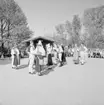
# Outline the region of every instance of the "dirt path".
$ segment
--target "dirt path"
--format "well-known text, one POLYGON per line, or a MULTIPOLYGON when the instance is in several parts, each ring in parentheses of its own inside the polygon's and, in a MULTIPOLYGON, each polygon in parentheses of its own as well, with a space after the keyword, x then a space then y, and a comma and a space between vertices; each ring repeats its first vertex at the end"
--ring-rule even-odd
MULTIPOLYGON (((1 105, 104 105, 104 59, 90 59, 87 61, 89 62, 82 66, 80 65, 74 65, 72 61, 72 58, 68 58, 68 65, 66 65, 62 67, 61 68, 57 67, 51 72, 46 75, 42 76, 32 75, 28 74, 28 69, 27 67, 22 69, 16 70, 12 70, 11 68, 11 64, 9 63, 5 65, 0 65, 0 101, 1 105)), ((27 59, 23 59, 22 61, 22 65, 27 64, 27 59)))

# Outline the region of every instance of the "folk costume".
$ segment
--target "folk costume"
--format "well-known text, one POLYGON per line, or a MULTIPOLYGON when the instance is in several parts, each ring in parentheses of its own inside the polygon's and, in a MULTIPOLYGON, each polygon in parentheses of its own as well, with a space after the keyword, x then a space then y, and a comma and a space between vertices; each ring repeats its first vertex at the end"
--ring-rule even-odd
POLYGON ((35 68, 39 76, 43 75, 41 73, 43 68, 44 62, 45 53, 45 49, 43 47, 41 40, 39 40, 36 48, 36 67, 35 68))
POLYGON ((32 41, 30 41, 30 47, 29 60, 29 73, 32 74, 33 74, 34 70, 33 68, 34 64, 35 56, 36 53, 34 45, 32 41))
POLYGON ((75 44, 73 57, 75 58, 73 60, 75 64, 79 64, 79 50, 76 44, 75 44))
POLYGON ((18 68, 20 65, 20 52, 18 48, 15 48, 17 59, 18 63, 17 64, 18 68))
POLYGON ((82 65, 86 62, 87 58, 87 48, 83 45, 81 43, 80 52, 80 62, 82 65))
POLYGON ((16 69, 18 64, 17 56, 16 47, 13 47, 11 50, 12 63, 12 68, 16 69))
POLYGON ((58 54, 60 66, 59 64, 60 68, 63 64, 62 63, 62 56, 63 50, 61 45, 58 45, 58 54))

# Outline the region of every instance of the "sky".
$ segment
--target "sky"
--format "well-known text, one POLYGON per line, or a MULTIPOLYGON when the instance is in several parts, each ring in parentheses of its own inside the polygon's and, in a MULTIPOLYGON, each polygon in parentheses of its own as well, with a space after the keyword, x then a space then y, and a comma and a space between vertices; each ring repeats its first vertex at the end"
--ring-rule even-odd
POLYGON ((50 33, 54 33, 55 31, 55 26, 62 23, 65 23, 66 20, 72 21, 73 15, 77 15, 77 14, 81 17, 82 17, 84 10, 88 8, 92 8, 97 6, 102 5, 104 4, 104 0, 15 0, 22 9, 25 14, 27 18, 27 21, 30 28, 34 33, 35 36, 38 36, 50 33))

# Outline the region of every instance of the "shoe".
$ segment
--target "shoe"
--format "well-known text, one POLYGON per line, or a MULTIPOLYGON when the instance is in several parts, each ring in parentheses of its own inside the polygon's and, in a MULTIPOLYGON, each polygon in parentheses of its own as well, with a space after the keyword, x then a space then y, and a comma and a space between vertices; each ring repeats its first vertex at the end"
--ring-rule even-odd
POLYGON ((84 63, 81 63, 81 65, 84 65, 84 63))
POLYGON ((42 76, 41 72, 37 74, 39 75, 37 76, 42 76))

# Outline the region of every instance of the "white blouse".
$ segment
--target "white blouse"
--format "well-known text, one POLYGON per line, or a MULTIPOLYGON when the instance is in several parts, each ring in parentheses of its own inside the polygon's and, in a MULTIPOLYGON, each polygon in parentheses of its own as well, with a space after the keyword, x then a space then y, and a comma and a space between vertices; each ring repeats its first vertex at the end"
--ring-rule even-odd
POLYGON ((11 51, 11 55, 17 54, 16 53, 15 49, 12 49, 11 51))

